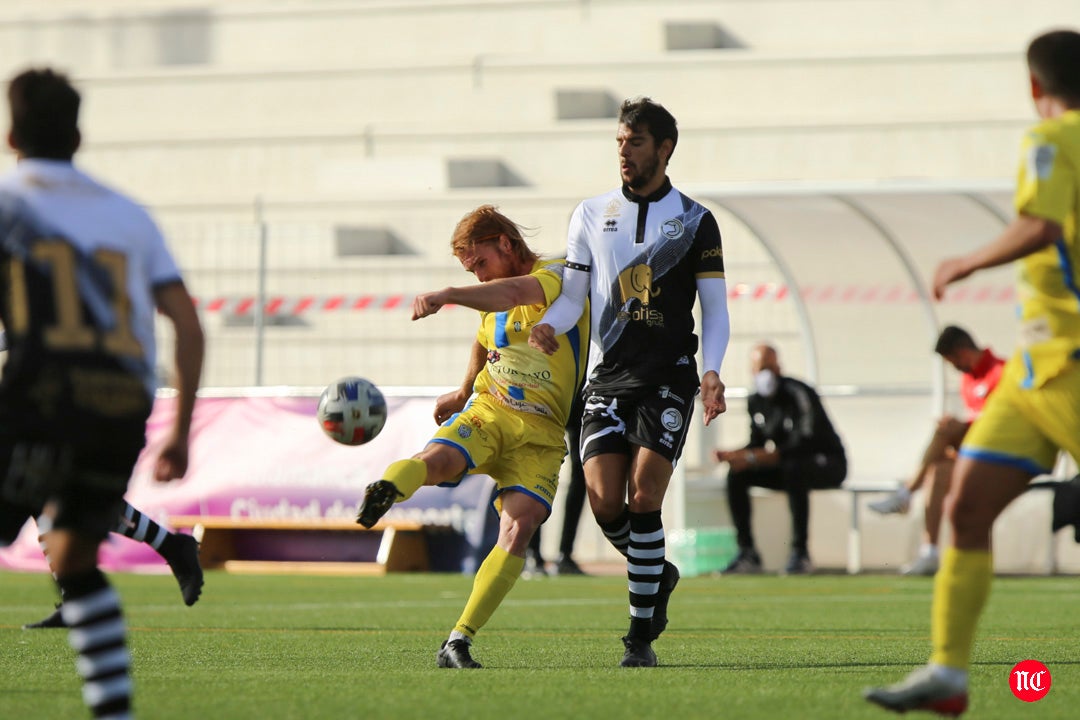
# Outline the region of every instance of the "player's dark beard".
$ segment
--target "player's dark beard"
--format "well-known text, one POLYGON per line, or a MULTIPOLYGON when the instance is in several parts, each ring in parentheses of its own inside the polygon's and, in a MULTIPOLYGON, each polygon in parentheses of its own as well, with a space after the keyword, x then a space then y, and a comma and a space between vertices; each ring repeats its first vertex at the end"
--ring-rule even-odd
POLYGON ((658 153, 653 156, 643 165, 639 166, 638 172, 631 177, 627 182, 628 187, 635 190, 647 185, 656 175, 659 165, 659 155, 658 153))

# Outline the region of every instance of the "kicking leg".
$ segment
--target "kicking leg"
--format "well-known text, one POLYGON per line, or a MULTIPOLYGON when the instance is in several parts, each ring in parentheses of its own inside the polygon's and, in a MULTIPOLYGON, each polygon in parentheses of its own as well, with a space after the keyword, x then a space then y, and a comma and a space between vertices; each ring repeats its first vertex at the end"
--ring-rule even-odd
POLYGON ((394 503, 408 500, 420 487, 438 485, 461 477, 468 468, 465 457, 460 450, 444 444, 430 443, 421 452, 411 458, 394 462, 384 471, 382 479, 368 485, 358 511, 357 523, 369 528, 374 526, 390 509, 394 503))

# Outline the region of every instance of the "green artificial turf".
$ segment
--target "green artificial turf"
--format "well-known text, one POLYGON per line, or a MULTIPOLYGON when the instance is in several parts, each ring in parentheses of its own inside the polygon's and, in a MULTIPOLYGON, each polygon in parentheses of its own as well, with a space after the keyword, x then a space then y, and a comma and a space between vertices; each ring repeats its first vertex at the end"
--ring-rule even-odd
MULTIPOLYGON (((621 669, 621 636, 627 628, 626 581, 619 577, 570 577, 521 580, 477 640, 473 655, 486 667, 477 671, 451 671, 435 667, 435 652, 456 621, 472 585, 469 576, 431 574, 372 577, 240 576, 211 572, 199 604, 184 608, 172 577, 119 574, 111 576, 125 603, 139 717, 156 719, 397 718, 481 719, 628 718, 738 718, 768 720, 807 718, 884 718, 890 715, 861 699, 864 686, 894 682, 928 658, 930 579, 864 576, 684 578, 672 599, 669 630, 654 646, 661 662, 657 669, 621 669)), ((970 718, 1075 718, 1080 706, 1080 650, 1074 618, 1080 579, 1059 578, 998 578, 981 625, 972 669, 970 718), (1043 661, 1052 672, 1053 688, 1046 698, 1030 705, 1014 698, 1007 686, 1012 665, 1028 657, 1043 661)), ((81 702, 72 654, 64 630, 23 631, 21 624, 47 615, 55 597, 48 576, 0 571, 0 718, 89 718, 81 702)))

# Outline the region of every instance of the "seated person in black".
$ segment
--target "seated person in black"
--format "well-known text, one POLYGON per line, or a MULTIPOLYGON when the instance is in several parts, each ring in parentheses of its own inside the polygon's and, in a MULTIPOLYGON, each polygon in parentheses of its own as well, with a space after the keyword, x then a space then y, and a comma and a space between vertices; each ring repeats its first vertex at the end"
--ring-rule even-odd
POLYGON ((787 492, 792 518, 792 541, 786 574, 809 574, 813 569, 807 547, 810 490, 838 488, 846 477, 847 465, 844 448, 815 390, 802 381, 782 375, 775 348, 762 342, 751 350, 751 368, 754 374, 754 392, 748 397, 748 410, 751 422, 750 439, 746 447, 730 451, 714 450, 714 460, 728 463, 727 496, 740 550, 723 573, 756 573, 762 570, 761 559, 755 547, 751 527, 750 487, 754 486, 787 492))

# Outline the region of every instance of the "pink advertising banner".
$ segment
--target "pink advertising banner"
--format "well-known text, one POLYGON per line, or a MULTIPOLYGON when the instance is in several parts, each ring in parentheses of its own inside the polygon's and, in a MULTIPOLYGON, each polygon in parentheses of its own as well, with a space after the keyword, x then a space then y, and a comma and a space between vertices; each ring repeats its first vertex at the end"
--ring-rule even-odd
MULTIPOLYGON (((184 479, 161 485, 151 478, 152 464, 172 423, 174 399, 158 397, 148 424, 147 444, 135 468, 126 498, 130 504, 166 526, 173 515, 311 519, 354 519, 357 506, 366 485, 380 478, 383 470, 394 460, 409 457, 423 448, 436 426, 432 416, 434 397, 387 397, 389 416, 383 431, 367 445, 352 447, 336 443, 323 433, 315 418, 316 396, 203 397, 198 400, 193 419, 190 467, 184 479)), ((423 488, 407 502, 396 505, 386 517, 419 520, 432 525, 445 525, 460 536, 473 531, 477 521, 483 519, 492 484, 487 476, 468 476, 455 488, 423 488)), ((168 572, 167 565, 149 546, 115 534, 102 546, 101 561, 103 569, 168 572)), ((0 568, 48 571, 31 520, 11 547, 0 550, 0 568)))

